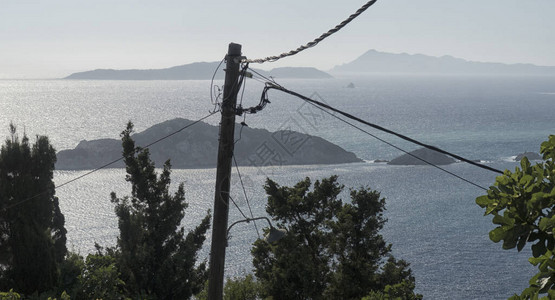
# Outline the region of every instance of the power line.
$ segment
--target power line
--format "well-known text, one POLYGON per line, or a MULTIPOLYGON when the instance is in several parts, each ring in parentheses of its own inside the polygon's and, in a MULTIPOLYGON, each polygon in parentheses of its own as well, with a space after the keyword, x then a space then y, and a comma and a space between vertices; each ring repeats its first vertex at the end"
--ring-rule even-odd
POLYGON ((269 62, 273 62, 285 57, 292 56, 306 49, 316 46, 320 42, 326 38, 337 32, 361 14, 367 9, 374 4, 378 0, 369 1, 361 7, 354 13, 333 28, 324 33, 317 38, 312 41, 293 50, 281 54, 276 56, 271 56, 263 58, 257 59, 244 59, 243 62, 260 63, 269 62))
POLYGON ((222 64, 225 60, 225 56, 220 62, 214 71, 213 75, 211 79, 210 90, 210 99, 213 106, 214 104, 214 111, 218 110, 217 109, 218 104, 218 100, 221 95, 221 91, 219 87, 214 85, 214 80, 216 76, 217 72, 222 64), (215 99, 214 98, 214 91, 217 87, 218 91, 218 92, 215 99))
MULTIPOLYGON (((114 164, 124 159, 123 156, 119 158, 105 164, 97 168, 63 183, 51 189, 46 190, 33 196, 20 201, 6 207, 2 210, 7 210, 31 200, 32 200, 40 196, 49 192, 49 191, 57 189, 81 179, 109 166, 114 164)), ((142 147, 141 149, 147 148, 168 138, 196 124, 200 122, 217 113, 217 111, 214 111, 203 117, 175 131, 148 144, 142 147)))
MULTIPOLYGON (((233 159, 236 169, 241 185, 244 196, 247 203, 248 208, 252 219, 254 217, 246 191, 242 178, 234 153, 232 153, 233 159)), ((258 236, 260 239, 260 236, 255 220, 253 223, 258 236)))
POLYGON ((413 154, 385 140, 371 133, 348 121, 341 118, 319 106, 313 103, 309 102, 308 103, 317 108, 337 119, 374 138, 412 157, 423 162, 440 170, 461 180, 470 184, 480 189, 487 191, 488 189, 477 184, 463 177, 445 169, 424 159, 413 154))
POLYGON ((503 172, 485 165, 479 164, 446 151, 440 149, 436 147, 427 145, 389 130, 377 125, 365 121, 359 118, 334 108, 330 106, 297 93, 286 89, 279 84, 267 82, 267 85, 263 93, 267 93, 268 89, 276 89, 300 98, 308 103, 347 124, 386 144, 442 171, 455 177, 476 187, 487 191, 488 189, 477 184, 461 176, 449 171, 411 153, 367 131, 352 123, 337 116, 328 111, 329 110, 339 113, 349 118, 357 121, 369 126, 395 135, 409 141, 425 147, 432 150, 448 155, 449 155, 476 166, 495 172, 503 174, 503 172))
MULTIPOLYGON (((239 104, 240 107, 242 104, 243 99, 246 88, 246 80, 243 80, 245 76, 247 76, 248 62, 244 67, 242 71, 242 80, 241 78, 242 84, 242 90, 240 99, 239 104)), ((241 90, 241 87, 240 88, 241 90)))
POLYGON ((248 69, 250 70, 257 74, 258 74, 262 77, 260 78, 258 78, 254 75, 250 78, 257 81, 263 84, 264 84, 268 81, 272 81, 271 80, 267 78, 262 75, 261 75, 257 72, 254 71, 254 69, 248 69), (260 79, 262 78, 266 78, 264 79, 260 79))
POLYGON ((278 84, 270 82, 267 82, 267 89, 263 90, 266 92, 270 89, 275 89, 287 93, 324 108, 331 110, 340 114, 350 119, 357 121, 361 123, 379 130, 396 136, 402 139, 429 149, 452 157, 478 167, 484 169, 500 174, 504 174, 504 172, 500 170, 487 166, 465 158, 450 152, 441 149, 431 145, 426 144, 401 134, 378 125, 370 123, 353 115, 350 114, 330 106, 324 103, 317 101, 293 91, 289 90, 278 84))
POLYGON ((248 219, 249 219, 243 212, 231 196, 230 193, 225 192, 229 195, 228 196, 234 205, 238 210, 243 217, 243 218, 248 219))
POLYGON ((258 81, 263 83, 265 84, 267 82, 275 82, 272 77, 269 78, 261 74, 254 69, 250 68, 248 69, 262 78, 266 81, 260 81, 261 80, 253 76, 253 79, 258 80, 258 81))
MULTIPOLYGON (((226 98, 223 98, 221 104, 218 100, 222 94, 221 90, 218 86, 214 85, 214 80, 217 72, 223 63, 225 61, 229 58, 226 55, 218 65, 214 71, 211 81, 210 88, 210 96, 212 105, 214 105, 214 110, 211 112, 217 112, 220 108, 223 102, 225 102, 226 98), (214 100, 214 90, 217 89, 218 91, 214 100)), ((247 83, 243 84, 244 79, 247 75, 248 63, 245 63, 242 68, 240 72, 240 76, 238 81, 234 82, 231 88, 232 91, 238 88, 238 92, 243 87, 243 94, 246 84, 247 83)), ((243 95, 241 95, 241 103, 242 99, 243 95)))
POLYGON ((264 109, 267 104, 271 102, 268 100, 266 91, 269 89, 269 85, 267 83, 265 86, 258 105, 251 107, 247 108, 243 108, 240 104, 235 109, 235 114, 239 116, 243 115, 244 113, 247 114, 255 114, 264 109))

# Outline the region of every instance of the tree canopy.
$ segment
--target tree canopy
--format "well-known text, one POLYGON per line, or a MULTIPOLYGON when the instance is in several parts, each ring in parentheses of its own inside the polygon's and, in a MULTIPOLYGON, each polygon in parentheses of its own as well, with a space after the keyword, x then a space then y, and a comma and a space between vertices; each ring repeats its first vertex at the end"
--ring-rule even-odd
MULTIPOLYGON (((97 253, 88 255, 85 260, 79 254, 67 252, 64 222, 54 190, 53 171, 56 160, 55 151, 46 137, 37 137, 37 142, 31 146, 26 136, 20 141, 16 133, 15 127, 11 125, 11 137, 0 150, 0 291, 14 291, 42 299, 52 295, 59 295, 63 299, 119 299, 128 297, 146 299, 188 299, 201 290, 207 278, 206 262, 198 262, 197 257, 210 225, 210 212, 201 220, 200 224, 187 233, 181 225, 187 206, 183 184, 179 185, 174 194, 170 190, 171 165, 168 159, 159 175, 156 171, 147 149, 136 147, 132 138, 133 126, 130 122, 122 133, 123 157, 125 161, 127 174, 126 179, 131 185, 131 195, 122 197, 111 193, 111 200, 114 204, 120 233, 115 247, 105 249, 96 244, 97 253)), ((14 292, 0 294, 3 297, 20 297, 14 292)))
POLYGON ((0 289, 5 290, 13 289, 24 294, 40 293, 54 288, 58 283, 60 266, 67 252, 66 245, 66 231, 64 227, 65 219, 59 208, 59 202, 55 194, 53 179, 53 172, 56 159, 55 151, 47 137, 38 136, 35 143, 31 145, 26 134, 20 141, 14 125, 10 125, 10 136, 0 150, 0 289))
POLYGON ((126 180, 131 183, 131 195, 119 198, 113 192, 111 196, 112 202, 116 204, 115 211, 118 218, 120 234, 117 240, 117 248, 110 251, 116 258, 115 263, 121 273, 121 277, 130 296, 142 295, 159 299, 187 299, 201 290, 207 277, 206 265, 204 261, 197 265, 197 254, 205 240, 205 235, 210 225, 210 214, 206 216, 197 227, 186 234, 184 228, 180 225, 188 205, 185 200, 184 187, 181 183, 174 194, 170 193, 170 182, 171 166, 169 161, 165 162, 161 175, 156 173, 154 163, 150 160, 149 151, 136 146, 131 136, 134 127, 130 122, 122 134, 123 156, 125 160, 127 175, 126 180))
POLYGON ((536 299, 542 295, 547 294, 546 298, 555 299, 555 213, 553 209, 555 205, 555 135, 551 135, 548 140, 541 144, 540 151, 544 161, 531 165, 530 161, 525 157, 521 160, 520 167, 516 167, 514 172, 506 170, 503 175, 496 178, 494 185, 489 188, 486 195, 481 196, 476 199, 476 203, 485 210, 485 215, 493 215, 492 221, 497 227, 490 231, 489 236, 493 243, 503 241, 502 249, 512 249, 516 247, 519 252, 530 242, 533 257, 529 258, 530 263, 538 267, 538 273, 530 279, 528 288, 524 290, 520 296, 516 295, 512 299, 536 299))
POLYGON ((261 240, 256 241, 252 250, 255 274, 262 287, 264 295, 279 299, 360 299, 374 291, 381 292, 393 285, 402 285, 406 288, 403 297, 407 299, 417 299, 422 296, 413 294, 414 279, 409 268, 409 264, 402 260, 396 260, 391 254, 391 247, 379 233, 386 221, 383 215, 385 208, 385 199, 381 198, 379 192, 364 188, 350 191, 350 202, 343 202, 339 197, 344 187, 338 184, 336 175, 314 183, 313 188, 309 177, 291 187, 281 186, 268 178, 265 187, 268 198, 267 211, 278 227, 286 229, 288 233, 284 238, 273 244, 269 244, 261 240))

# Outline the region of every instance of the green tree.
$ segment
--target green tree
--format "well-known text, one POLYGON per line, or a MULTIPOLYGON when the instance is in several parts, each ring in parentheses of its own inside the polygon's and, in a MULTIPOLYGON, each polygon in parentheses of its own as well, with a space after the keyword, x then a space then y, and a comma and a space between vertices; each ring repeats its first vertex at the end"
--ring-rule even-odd
POLYGON ((115 211, 118 218, 120 234, 117 241, 117 248, 114 252, 117 265, 130 296, 139 295, 161 299, 187 299, 201 290, 207 277, 206 262, 197 265, 197 254, 205 240, 205 235, 210 225, 210 214, 206 216, 197 227, 185 234, 184 228, 180 225, 188 205, 185 201, 184 187, 181 183, 174 195, 169 192, 171 167, 169 161, 166 162, 160 175, 156 174, 154 163, 150 160, 149 151, 136 146, 131 136, 134 124, 130 123, 122 133, 123 156, 125 160, 127 175, 126 180, 131 183, 131 195, 119 199, 114 192, 111 196, 112 202, 116 204, 115 211))
POLYGON ((66 258, 60 267, 60 279, 58 287, 57 294, 63 293, 64 291, 68 293, 72 296, 78 295, 82 288, 79 282, 79 277, 85 268, 85 264, 82 256, 77 253, 69 251, 66 258))
MULTIPOLYGON (((259 282, 257 282, 252 274, 249 274, 243 277, 227 278, 224 286, 223 293, 223 300, 233 300, 237 299, 246 300, 254 300, 261 299, 262 292, 262 288, 259 282)), ((204 288, 199 294, 195 295, 196 300, 208 300, 208 281, 206 281, 204 288)))
POLYGON ((120 275, 112 249, 105 250, 97 244, 95 244, 97 252, 88 255, 84 261, 81 255, 70 251, 61 266, 61 278, 57 292, 52 291, 45 294, 40 295, 39 299, 44 299, 46 295, 60 295, 60 299, 65 299, 70 297, 74 299, 103 299, 107 300, 114 299, 123 299, 125 283, 121 280, 120 275))
POLYGON ((476 203, 485 210, 485 215, 493 215, 492 222, 498 226, 489 232, 489 237, 495 243, 503 241, 502 249, 512 249, 516 247, 518 251, 522 250, 527 243, 533 243, 531 247, 533 256, 529 259, 530 263, 538 267, 538 273, 529 280, 530 286, 524 290, 520 296, 516 295, 512 299, 536 299, 542 295, 547 294, 546 298, 555 299, 555 231, 555 213, 553 209, 555 205, 555 135, 551 135, 548 140, 541 144, 540 152, 545 160, 532 166, 527 157, 521 160, 521 167, 516 167, 514 172, 506 170, 502 176, 498 176, 493 186, 489 188, 486 195, 481 196, 476 199, 476 203))
POLYGON ((414 282, 406 280, 402 280, 401 282, 393 285, 386 285, 383 291, 373 291, 367 296, 362 298, 362 300, 417 300, 422 299, 422 295, 414 294, 413 291, 415 287, 414 282))
POLYGON ((255 280, 252 274, 249 274, 244 277, 232 278, 228 278, 224 287, 224 291, 223 300, 233 300, 237 299, 248 300, 255 300, 260 299, 260 291, 261 291, 259 283, 255 280))
POLYGON ((256 241, 252 250, 255 275, 261 284, 266 295, 278 299, 359 299, 367 295, 372 291, 383 291, 387 286, 405 282, 412 283, 412 288, 407 291, 407 295, 413 295, 414 281, 407 262, 395 260, 390 254, 391 248, 379 233, 386 221, 383 215, 385 208, 385 201, 378 192, 367 189, 350 190, 351 203, 343 203, 339 196, 343 189, 337 182, 337 176, 314 182, 313 191, 309 177, 292 187, 282 187, 270 179, 266 181, 265 189, 268 195, 267 211, 279 227, 285 228, 288 232, 284 238, 272 245, 260 240, 256 241), (385 257, 391 257, 385 262, 385 257))
POLYGON ((76 294, 78 299, 103 299, 107 300, 112 299, 121 299, 123 295, 123 288, 125 283, 120 278, 116 265, 116 261, 114 257, 108 255, 98 254, 89 254, 86 259, 85 265, 79 278, 79 282, 80 290, 76 294))
POLYGON ((0 289, 6 290, 11 288, 25 294, 41 293, 56 287, 59 277, 59 266, 62 262, 67 252, 66 245, 66 231, 64 227, 64 217, 60 210, 58 199, 55 195, 53 176, 54 165, 56 161, 56 154, 47 137, 37 136, 35 144, 31 145, 26 135, 19 141, 15 126, 11 124, 10 129, 11 136, 0 149, 0 283, 0 289))

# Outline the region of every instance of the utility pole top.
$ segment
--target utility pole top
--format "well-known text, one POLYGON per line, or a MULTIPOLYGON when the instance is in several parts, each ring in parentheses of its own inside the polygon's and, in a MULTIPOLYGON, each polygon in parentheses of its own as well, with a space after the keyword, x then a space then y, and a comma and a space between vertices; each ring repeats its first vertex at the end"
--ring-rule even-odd
POLYGON ((239 56, 241 55, 241 51, 242 47, 240 44, 232 43, 230 43, 228 47, 228 51, 227 55, 230 56, 239 56))

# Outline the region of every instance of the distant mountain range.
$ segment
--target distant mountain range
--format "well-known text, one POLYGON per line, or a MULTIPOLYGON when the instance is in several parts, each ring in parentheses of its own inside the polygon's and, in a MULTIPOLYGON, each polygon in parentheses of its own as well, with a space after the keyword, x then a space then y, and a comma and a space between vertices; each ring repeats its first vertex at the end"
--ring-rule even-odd
POLYGON ((333 68, 330 73, 334 74, 345 73, 397 73, 420 74, 481 74, 485 75, 490 74, 519 75, 555 75, 555 67, 549 66, 540 66, 529 64, 510 64, 483 62, 475 62, 449 56, 436 57, 419 54, 396 54, 381 52, 374 50, 370 50, 365 53, 353 61, 333 68))
MULTIPOLYGON (((531 64, 509 64, 486 62, 476 62, 450 56, 437 57, 420 54, 396 54, 370 50, 353 61, 332 68, 329 72, 336 75, 349 74, 430 74, 457 74, 480 75, 548 75, 555 76, 555 66, 539 66, 531 64)), ((197 62, 184 65, 161 69, 132 69, 126 70, 102 69, 73 73, 63 79, 121 80, 202 80, 211 79, 220 62, 197 62)), ((315 68, 307 67, 280 67, 268 71, 253 69, 262 75, 279 79, 297 78, 302 79, 316 79, 333 78, 330 74, 315 68)), ((215 76, 216 80, 224 78, 224 71, 225 65, 221 65, 215 76)))
MULTIPOLYGON (((105 69, 98 69, 89 71, 74 73, 64 78, 65 79, 121 80, 202 80, 211 79, 220 62, 197 62, 189 64, 161 69, 148 69, 144 70, 138 69, 123 70, 105 69)), ((283 67, 281 68, 275 68, 269 71, 255 69, 255 71, 267 77, 284 78, 293 78, 314 79, 333 78, 327 73, 311 67, 283 67)), ((224 78, 224 71, 225 65, 222 65, 218 70, 215 76, 216 80, 224 78)))

